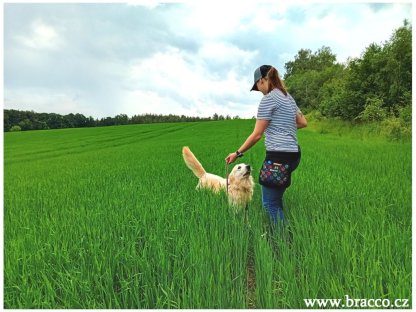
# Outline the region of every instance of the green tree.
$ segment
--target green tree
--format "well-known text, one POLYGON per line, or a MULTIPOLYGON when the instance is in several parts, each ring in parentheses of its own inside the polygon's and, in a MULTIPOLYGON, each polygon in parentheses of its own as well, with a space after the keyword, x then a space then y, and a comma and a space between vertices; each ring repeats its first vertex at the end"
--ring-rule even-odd
POLYGON ((361 57, 351 61, 348 67, 348 72, 346 86, 349 96, 345 100, 344 105, 352 107, 351 114, 348 114, 348 119, 353 119, 357 117, 366 109, 367 101, 374 98, 382 99, 382 103, 383 107, 386 111, 398 113, 397 107, 401 107, 411 105, 411 83, 412 79, 411 74, 412 55, 411 40, 411 27, 406 20, 403 27, 396 30, 390 39, 383 45, 372 44, 366 48, 361 57))
POLYGON ((4 131, 6 132, 10 130, 13 125, 11 122, 10 113, 8 110, 4 110, 3 121, 4 131))
POLYGON ((412 87, 412 28, 409 22, 405 19, 404 25, 395 31, 390 40, 385 46, 384 49, 387 59, 386 63, 385 72, 388 73, 386 81, 387 99, 387 105, 391 107, 395 105, 403 106, 407 106, 411 104, 411 96, 409 97, 412 87))
POLYGON ((362 121, 368 122, 381 121, 385 119, 387 115, 387 113, 385 109, 383 109, 384 104, 382 99, 376 97, 374 98, 368 98, 364 109, 359 115, 357 118, 358 119, 362 121))
POLYGON ((114 124, 117 125, 127 125, 129 121, 128 116, 125 114, 118 114, 120 115, 116 115, 114 119, 114 124))
POLYGON ((295 75, 304 73, 312 70, 319 71, 331 66, 335 64, 336 60, 336 55, 334 55, 329 47, 323 46, 314 53, 308 49, 301 49, 295 57, 295 61, 290 61, 285 64, 285 68, 286 72, 284 76, 285 81, 289 77, 295 75))
POLYGON ((13 125, 10 129, 10 132, 17 132, 22 130, 20 126, 16 125, 14 127, 13 125))
POLYGON ((31 120, 27 118, 23 120, 18 123, 18 125, 21 129, 22 130, 32 130, 33 126, 31 121, 29 121, 31 120))
POLYGON ((374 109, 380 112, 377 118, 381 118, 383 112, 399 117, 401 108, 411 106, 412 92, 411 88, 412 82, 412 28, 409 22, 405 20, 403 26, 396 30, 388 41, 383 44, 373 43, 366 48, 360 57, 353 59, 349 59, 345 66, 336 63, 336 58, 329 48, 323 47, 314 53, 310 50, 304 49, 299 51, 294 60, 286 63, 285 83, 299 105, 306 112, 313 110, 318 111, 325 116, 340 117, 346 120, 355 120, 374 119, 370 112, 374 113, 374 109), (374 102, 377 98, 381 101, 374 102))
POLYGON ((322 100, 321 89, 324 84, 341 75, 344 69, 342 65, 335 63, 336 57, 328 47, 323 47, 314 53, 309 50, 300 50, 295 58, 295 61, 286 63, 285 66, 286 69, 285 82, 291 94, 296 100, 298 105, 305 112, 319 109, 322 100))

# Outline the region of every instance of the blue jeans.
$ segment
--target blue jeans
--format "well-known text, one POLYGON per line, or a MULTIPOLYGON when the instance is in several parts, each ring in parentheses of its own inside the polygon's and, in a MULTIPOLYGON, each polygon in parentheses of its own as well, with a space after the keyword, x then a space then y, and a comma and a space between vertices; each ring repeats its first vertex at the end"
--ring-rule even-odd
POLYGON ((278 221, 284 222, 283 203, 283 196, 286 188, 274 188, 262 186, 262 199, 264 207, 268 213, 270 218, 273 225, 276 225, 278 221))

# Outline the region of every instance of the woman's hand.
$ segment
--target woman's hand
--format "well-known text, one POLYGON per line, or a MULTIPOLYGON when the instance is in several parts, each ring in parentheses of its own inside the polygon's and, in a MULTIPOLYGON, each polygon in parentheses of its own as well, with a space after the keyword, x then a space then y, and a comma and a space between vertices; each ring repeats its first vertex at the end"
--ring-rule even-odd
POLYGON ((296 121, 297 129, 299 129, 307 127, 307 121, 305 117, 300 110, 296 114, 296 121))
POLYGON ((234 153, 230 153, 225 159, 226 163, 229 164, 233 163, 236 159, 237 158, 237 154, 235 151, 234 153))

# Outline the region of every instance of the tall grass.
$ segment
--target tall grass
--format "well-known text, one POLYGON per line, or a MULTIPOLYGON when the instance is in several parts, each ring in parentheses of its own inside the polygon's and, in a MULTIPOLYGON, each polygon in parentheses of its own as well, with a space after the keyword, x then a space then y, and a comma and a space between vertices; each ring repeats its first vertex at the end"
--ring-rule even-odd
POLYGON ((293 237, 289 248, 281 248, 280 266, 277 274, 279 278, 287 283, 288 291, 286 307, 301 307, 299 298, 343 298, 345 294, 352 298, 384 298, 393 299, 404 298, 411 299, 411 144, 390 144, 367 141, 357 141, 345 138, 340 139, 335 136, 323 136, 307 132, 305 136, 305 142, 315 142, 315 146, 304 144, 302 165, 296 173, 293 188, 289 189, 286 199, 287 212, 293 237))
POLYGON ((323 116, 318 112, 310 112, 307 116, 309 130, 313 130, 321 134, 331 134, 346 137, 351 137, 356 139, 371 140, 384 140, 406 142, 410 142, 412 137, 411 112, 409 113, 406 108, 402 117, 389 116, 380 121, 369 121, 363 122, 358 119, 353 121, 347 121, 336 118, 328 118, 323 116))
MULTIPOLYGON (((411 144, 379 141, 375 142, 335 137, 305 130, 300 132, 303 159, 285 196, 285 207, 288 226, 281 232, 271 232, 261 204, 260 186, 256 186, 254 199, 249 208, 249 225, 241 215, 235 216, 228 207, 225 194, 215 195, 207 191, 195 191, 197 180, 182 162, 181 147, 188 144, 208 171, 225 176, 224 157, 239 146, 253 128, 253 120, 202 123, 139 125, 102 128, 40 131, 5 134, 4 189, 4 305, 8 308, 304 308, 303 298, 340 298, 346 294, 358 298, 410 298, 411 278, 411 144), (255 272, 255 283, 249 275, 249 270, 255 272)), ((264 148, 260 142, 242 159, 258 169, 264 154, 264 148)))

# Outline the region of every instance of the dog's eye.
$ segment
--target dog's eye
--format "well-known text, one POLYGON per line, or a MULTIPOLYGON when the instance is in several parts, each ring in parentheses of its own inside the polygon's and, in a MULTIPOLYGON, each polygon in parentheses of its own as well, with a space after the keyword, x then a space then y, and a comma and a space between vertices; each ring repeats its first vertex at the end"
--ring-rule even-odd
POLYGON ((238 166, 237 168, 238 170, 241 169, 241 166, 238 166))

